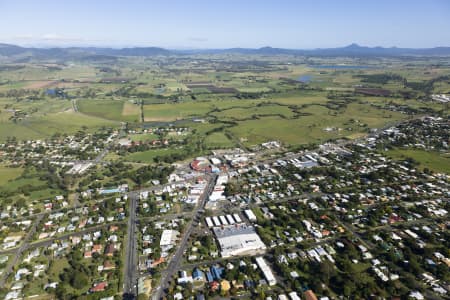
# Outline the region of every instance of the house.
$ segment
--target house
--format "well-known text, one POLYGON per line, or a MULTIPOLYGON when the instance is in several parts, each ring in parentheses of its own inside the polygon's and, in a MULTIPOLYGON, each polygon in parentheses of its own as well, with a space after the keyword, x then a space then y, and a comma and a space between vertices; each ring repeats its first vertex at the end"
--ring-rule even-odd
POLYGON ((21 291, 12 291, 7 294, 6 295, 4 299, 7 300, 18 299, 20 297, 21 291))
POLYGON ((205 279, 205 277, 204 272, 197 268, 195 268, 192 273, 192 277, 194 281, 202 281, 202 283, 205 279))
POLYGON ((105 281, 98 283, 94 284, 94 286, 90 288, 89 292, 99 292, 103 291, 107 288, 108 284, 106 281, 105 281))
POLYGON ((209 284, 211 292, 212 291, 216 291, 218 290, 220 285, 219 284, 217 281, 214 281, 209 284))
POLYGON ((105 271, 112 270, 116 268, 115 264, 112 262, 107 260, 107 261, 104 262, 103 267, 103 271, 105 271))
POLYGON ((97 244, 93 245, 91 252, 94 253, 100 253, 102 251, 103 247, 101 244, 97 244))
POLYGON ((209 269, 211 270, 211 274, 212 274, 215 280, 220 280, 223 278, 221 277, 224 270, 224 268, 222 267, 217 266, 213 266, 209 269))
POLYGON ((303 293, 305 300, 318 300, 317 296, 315 294, 312 290, 307 290, 303 293))
POLYGON ((107 257, 111 257, 115 254, 114 253, 116 250, 115 244, 111 243, 109 244, 108 244, 105 250, 105 254, 107 257))
POLYGON ((221 291, 228 292, 230 290, 231 286, 229 281, 224 279, 224 280, 221 281, 220 285, 221 291))
POLYGON ((51 288, 56 289, 56 288, 58 284, 58 282, 52 282, 50 283, 49 283, 44 286, 44 290, 49 289, 47 288, 51 288))

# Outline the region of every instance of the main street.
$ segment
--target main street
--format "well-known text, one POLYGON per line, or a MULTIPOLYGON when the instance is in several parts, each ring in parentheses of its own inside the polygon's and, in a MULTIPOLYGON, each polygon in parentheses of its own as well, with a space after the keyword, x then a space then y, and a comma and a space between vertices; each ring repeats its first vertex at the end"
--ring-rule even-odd
POLYGON ((137 192, 129 193, 129 213, 128 224, 126 248, 124 268, 124 295, 127 295, 127 298, 135 298, 137 295, 137 253, 136 224, 137 220, 136 217, 137 203, 140 194, 137 192))
POLYGON ((166 269, 162 274, 160 282, 158 288, 154 292, 152 296, 152 300, 160 300, 165 293, 165 290, 168 286, 170 280, 175 273, 178 269, 180 265, 182 260, 182 256, 185 250, 188 243, 189 238, 193 230, 195 225, 198 224, 198 220, 200 215, 203 211, 206 201, 211 193, 214 187, 218 175, 212 175, 208 177, 208 183, 199 200, 199 202, 195 209, 192 212, 192 217, 187 225, 180 242, 178 247, 175 253, 171 259, 166 269))

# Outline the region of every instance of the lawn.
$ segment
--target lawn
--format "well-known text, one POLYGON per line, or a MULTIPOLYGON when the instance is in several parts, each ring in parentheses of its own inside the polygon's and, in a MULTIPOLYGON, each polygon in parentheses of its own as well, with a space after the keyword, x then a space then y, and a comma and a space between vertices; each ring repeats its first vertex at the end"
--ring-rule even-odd
POLYGON ((174 153, 178 153, 184 151, 183 149, 175 148, 164 148, 162 149, 157 149, 140 152, 132 153, 126 156, 125 155, 125 160, 130 161, 136 162, 140 162, 153 163, 153 159, 156 157, 161 156, 166 156, 170 155, 174 153))
POLYGON ((427 168, 433 171, 438 172, 442 172, 450 175, 450 154, 446 152, 446 154, 435 151, 430 151, 415 149, 403 149, 395 148, 397 149, 390 150, 384 153, 388 156, 395 159, 402 160, 409 158, 411 158, 418 162, 421 168, 427 168))
POLYGON ((129 136, 132 142, 148 141, 159 140, 160 138, 160 136, 156 134, 150 133, 152 134, 141 133, 143 134, 134 134, 129 136))

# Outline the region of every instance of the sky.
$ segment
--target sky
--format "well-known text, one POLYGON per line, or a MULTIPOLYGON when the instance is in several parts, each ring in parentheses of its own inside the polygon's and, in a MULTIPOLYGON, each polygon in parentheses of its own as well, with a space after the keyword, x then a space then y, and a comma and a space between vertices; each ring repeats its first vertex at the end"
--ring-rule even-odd
POLYGON ((426 48, 440 46, 450 46, 450 0, 444 0, 232 0, 50 0, 0 0, 0 42, 29 46, 105 46, 118 47, 141 46, 154 46, 175 49, 202 48, 229 48, 234 47, 257 48, 267 46, 284 48, 307 49, 345 46, 354 43, 369 46, 426 48))

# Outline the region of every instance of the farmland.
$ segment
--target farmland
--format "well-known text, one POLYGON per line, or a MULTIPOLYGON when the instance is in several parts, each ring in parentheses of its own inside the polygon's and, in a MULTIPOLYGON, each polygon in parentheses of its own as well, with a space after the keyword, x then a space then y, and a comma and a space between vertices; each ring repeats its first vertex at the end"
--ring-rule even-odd
MULTIPOLYGON (((142 276, 151 274, 152 286, 161 288, 167 263, 180 254, 184 265, 204 261, 207 266, 222 250, 198 218, 202 211, 213 217, 215 211, 240 215, 241 207, 249 207, 257 214, 252 222, 248 214, 242 224, 255 223, 255 231, 267 248, 265 258, 278 257, 271 264, 277 275, 289 284, 311 283, 318 264, 285 265, 278 250, 303 249, 306 256, 313 256, 311 247, 314 243, 319 254, 329 250, 333 257, 327 243, 352 254, 346 257, 352 264, 336 259, 336 276, 348 281, 375 275, 369 262, 351 230, 357 230, 359 239, 372 239, 369 227, 408 220, 403 204, 411 201, 403 188, 421 192, 413 197, 423 201, 425 192, 433 194, 447 175, 432 172, 449 173, 448 136, 449 104, 438 102, 432 94, 450 94, 450 64, 443 58, 388 58, 306 57, 296 56, 197 54, 193 55, 102 57, 92 61, 12 62, 0 69, 0 195, 3 223, 11 225, 17 217, 28 222, 19 222, 0 234, 0 241, 15 239, 14 233, 22 235, 20 244, 3 243, 5 253, 14 253, 13 246, 26 245, 44 250, 19 268, 38 274, 20 277, 15 266, 9 273, 6 265, 0 269, 6 288, 0 291, 2 298, 20 282, 25 282, 22 292, 25 297, 57 297, 98 299, 133 291, 138 267, 142 276), (179 238, 188 232, 187 248, 177 241, 172 249, 160 247, 167 227, 179 238), (397 203, 391 212, 378 210, 387 200, 397 203), (347 219, 337 208, 342 211, 359 213, 347 219), (23 236, 31 229, 37 229, 27 241, 23 236), (424 187, 423 182, 430 179, 438 185, 424 187), (294 268, 301 279, 291 278, 294 268), (57 282, 56 288, 45 287, 57 282)), ((224 269, 226 280, 244 282, 242 269, 250 272, 245 278, 259 286, 261 273, 241 267, 224 269)), ((187 290, 184 284, 175 285, 179 267, 169 273, 169 292, 187 290)), ((328 285, 329 296, 343 294, 341 285, 328 285)), ((238 292, 244 298, 255 298, 250 286, 238 292)), ((397 291, 392 286, 390 291, 372 292, 385 298, 397 291)), ((19 255, 22 260, 30 255, 29 249, 19 255)), ((253 258, 244 257, 245 264, 253 264, 253 258)), ((415 207, 414 217, 425 212, 415 207)), ((372 252, 380 259, 379 250, 372 252)), ((430 253, 442 250, 430 248, 430 253)))
MULTIPOLYGON (((174 57, 168 62, 161 58, 149 58, 131 57, 118 59, 117 64, 112 67, 103 62, 41 65, 31 63, 0 70, 0 141, 13 136, 20 140, 46 138, 56 134, 73 134, 80 130, 92 132, 104 127, 120 128, 122 122, 133 128, 147 128, 170 125, 191 127, 207 148, 233 147, 237 141, 252 146, 270 140, 277 140, 288 146, 293 146, 338 138, 363 136, 372 128, 380 128, 415 115, 434 113, 447 117, 449 110, 447 105, 428 101, 427 93, 446 93, 450 84, 442 77, 450 72, 450 66, 437 57, 433 68, 420 58, 410 61, 407 66, 403 61, 391 58, 380 61, 373 59, 330 58, 314 57, 307 59, 300 57, 243 56, 237 55, 228 57, 205 55, 199 63, 192 64, 190 59, 174 57), (432 90, 427 92, 418 88, 421 84, 431 86, 432 90), (193 122, 196 118, 203 123, 193 122)), ((133 141, 141 141, 141 137, 133 137, 133 141)))

